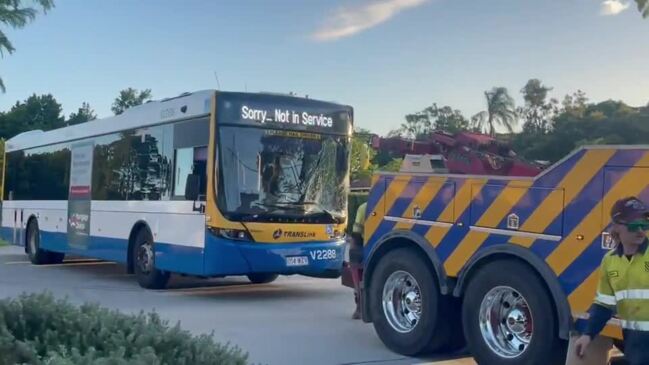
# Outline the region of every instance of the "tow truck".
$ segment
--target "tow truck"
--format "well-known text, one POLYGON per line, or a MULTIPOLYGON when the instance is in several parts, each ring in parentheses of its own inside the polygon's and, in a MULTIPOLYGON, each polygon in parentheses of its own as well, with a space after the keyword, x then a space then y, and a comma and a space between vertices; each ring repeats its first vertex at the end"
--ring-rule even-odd
MULTIPOLYGON (((626 196, 637 196, 649 202, 649 146, 592 146, 580 148, 548 168, 518 169, 516 174, 489 175, 427 172, 378 173, 373 176, 367 204, 362 265, 358 276, 363 321, 372 323, 380 339, 393 351, 405 355, 450 351, 466 345, 479 364, 565 364, 568 340, 573 332, 582 326, 595 294, 600 260, 615 245, 607 232, 610 223, 608 213, 616 200, 626 196)), ((614 318, 603 331, 603 336, 621 340, 621 329, 614 318)), ((343 277, 343 284, 350 286, 347 273, 343 277)))

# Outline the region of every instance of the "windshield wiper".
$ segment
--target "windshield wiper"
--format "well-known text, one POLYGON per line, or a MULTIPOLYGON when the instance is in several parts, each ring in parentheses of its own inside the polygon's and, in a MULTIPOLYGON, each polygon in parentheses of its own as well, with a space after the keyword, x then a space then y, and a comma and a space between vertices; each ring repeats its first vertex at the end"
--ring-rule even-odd
POLYGON ((306 202, 294 202, 280 203, 293 207, 306 206, 310 205, 316 207, 321 211, 316 213, 323 213, 327 215, 333 222, 338 223, 342 223, 342 217, 340 217, 334 213, 317 202, 308 201, 306 202))

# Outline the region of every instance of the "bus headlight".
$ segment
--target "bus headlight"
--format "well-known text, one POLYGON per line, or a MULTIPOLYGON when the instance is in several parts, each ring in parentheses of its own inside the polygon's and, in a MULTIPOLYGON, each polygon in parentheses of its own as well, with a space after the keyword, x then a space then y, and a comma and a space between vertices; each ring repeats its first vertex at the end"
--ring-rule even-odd
POLYGON ((246 230, 230 229, 214 229, 218 236, 228 239, 232 240, 243 241, 254 241, 250 234, 246 230))

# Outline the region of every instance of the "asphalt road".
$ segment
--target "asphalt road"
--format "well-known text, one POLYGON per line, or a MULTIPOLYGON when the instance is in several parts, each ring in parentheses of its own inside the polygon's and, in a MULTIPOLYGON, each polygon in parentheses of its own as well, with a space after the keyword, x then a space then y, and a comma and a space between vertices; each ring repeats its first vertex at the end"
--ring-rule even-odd
POLYGON ((418 359, 403 357, 386 349, 374 332, 372 325, 349 319, 354 308, 352 290, 341 286, 339 280, 317 279, 302 277, 283 277, 270 284, 252 285, 243 277, 208 280, 181 278, 173 278, 167 291, 154 291, 140 289, 133 276, 125 274, 125 268, 113 263, 82 259, 71 259, 62 265, 42 266, 31 266, 20 247, 0 247, 0 298, 16 296, 23 292, 39 292, 48 290, 60 297, 66 297, 74 303, 95 302, 107 307, 131 313, 154 310, 173 323, 179 321, 182 327, 196 334, 213 332, 216 340, 237 345, 249 353, 251 362, 273 365, 292 364, 328 365, 333 364, 414 364, 467 365, 475 362, 457 355, 418 359))

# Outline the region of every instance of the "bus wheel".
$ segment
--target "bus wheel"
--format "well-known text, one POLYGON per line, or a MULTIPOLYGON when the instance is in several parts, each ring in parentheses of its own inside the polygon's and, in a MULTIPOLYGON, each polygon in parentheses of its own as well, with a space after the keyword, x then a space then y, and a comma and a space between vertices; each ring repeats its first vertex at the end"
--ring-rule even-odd
POLYGON ((449 313, 448 299, 439 292, 437 280, 422 257, 412 250, 403 248, 388 253, 380 259, 373 273, 369 290, 370 309, 374 327, 379 337, 388 348, 403 355, 411 356, 427 352, 441 351, 450 345, 453 338, 451 325, 457 326, 459 321, 454 322, 451 318, 445 318, 445 314, 449 313))
POLYGON ((553 304, 547 291, 540 279, 530 267, 518 261, 505 260, 490 263, 473 275, 466 289, 463 306, 463 324, 470 351, 479 364, 557 364, 565 362, 566 344, 558 336, 558 326, 553 304))
POLYGON ((62 262, 66 254, 55 252, 47 251, 40 248, 40 233, 37 221, 34 219, 29 222, 27 229, 27 234, 26 239, 28 256, 33 265, 38 265, 57 264, 62 262))
POLYGON ((140 229, 136 236, 133 255, 134 259, 134 270, 139 284, 143 287, 149 289, 164 289, 169 281, 170 273, 159 270, 155 268, 155 256, 152 236, 147 229, 140 229))
POLYGON ((254 274, 248 274, 247 276, 250 281, 255 284, 263 284, 270 283, 277 279, 278 275, 277 274, 261 273, 256 273, 254 274))

